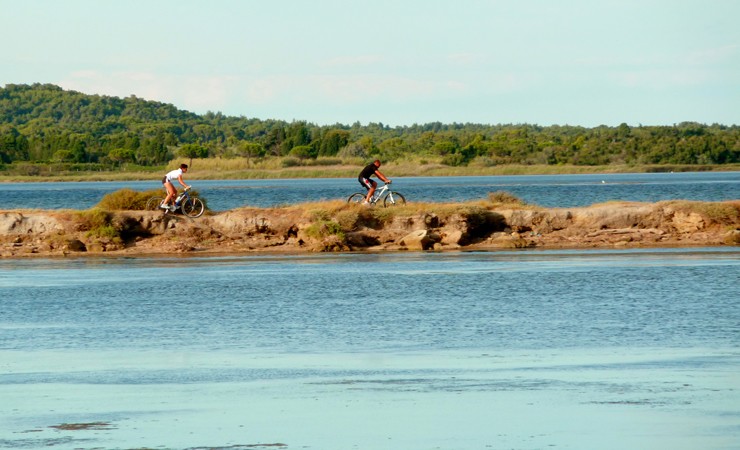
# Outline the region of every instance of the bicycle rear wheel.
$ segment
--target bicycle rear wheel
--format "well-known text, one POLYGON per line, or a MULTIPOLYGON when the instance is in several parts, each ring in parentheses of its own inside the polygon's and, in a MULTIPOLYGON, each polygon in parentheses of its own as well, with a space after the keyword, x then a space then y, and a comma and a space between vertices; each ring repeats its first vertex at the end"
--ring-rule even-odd
POLYGON ((348 199, 348 203, 352 204, 353 203, 362 203, 365 199, 366 195, 361 193, 353 193, 348 199))
POLYGON ((384 207, 404 206, 406 203, 405 197, 401 194, 390 190, 383 200, 384 207))
POLYGON ((159 197, 155 196, 155 197, 150 198, 147 202, 145 209, 148 211, 154 211, 159 210, 159 206, 161 205, 164 200, 164 197, 159 197))
POLYGON ((188 217, 195 218, 200 217, 204 213, 205 209, 204 203, 200 199, 196 198, 188 198, 182 203, 181 208, 182 213, 188 217))

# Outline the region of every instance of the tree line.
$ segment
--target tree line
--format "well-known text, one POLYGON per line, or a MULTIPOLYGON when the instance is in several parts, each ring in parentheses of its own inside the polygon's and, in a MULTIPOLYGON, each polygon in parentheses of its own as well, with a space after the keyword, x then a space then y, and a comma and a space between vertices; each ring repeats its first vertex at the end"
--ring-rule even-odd
POLYGON ((112 166, 129 163, 145 166, 160 166, 175 158, 237 157, 256 158, 286 156, 301 160, 328 157, 379 159, 388 162, 409 157, 433 158, 451 166, 467 165, 473 161, 486 165, 523 164, 570 165, 649 164, 676 164, 687 165, 740 163, 740 126, 686 122, 670 126, 602 126, 590 128, 564 125, 541 126, 532 124, 431 123, 392 127, 381 123, 318 125, 305 121, 262 120, 254 118, 228 116, 211 112, 201 115, 178 109, 173 105, 141 99, 134 96, 124 98, 78 93, 54 85, 38 84, 9 84, 0 89, 0 165, 21 162, 43 163, 58 162, 112 166))

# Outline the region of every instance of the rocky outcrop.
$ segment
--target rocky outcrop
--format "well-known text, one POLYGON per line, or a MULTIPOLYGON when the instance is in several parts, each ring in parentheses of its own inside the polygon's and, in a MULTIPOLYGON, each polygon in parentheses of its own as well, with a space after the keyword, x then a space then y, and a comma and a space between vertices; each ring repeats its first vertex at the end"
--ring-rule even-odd
POLYGON ((23 213, 15 211, 8 211, 4 212, 0 212, 0 235, 11 236, 19 236, 31 234, 42 235, 65 229, 57 218, 46 213, 36 212, 23 213))
POLYGON ((514 248, 566 248, 664 246, 715 246, 740 244, 740 201, 710 202, 612 203, 582 208, 558 208, 546 209, 534 207, 468 204, 455 205, 435 204, 397 209, 372 208, 334 203, 265 209, 243 208, 192 219, 160 212, 128 211, 90 213, 63 211, 0 211, 0 255, 7 258, 31 255, 184 253, 188 252, 218 253, 279 252, 438 250, 514 248))

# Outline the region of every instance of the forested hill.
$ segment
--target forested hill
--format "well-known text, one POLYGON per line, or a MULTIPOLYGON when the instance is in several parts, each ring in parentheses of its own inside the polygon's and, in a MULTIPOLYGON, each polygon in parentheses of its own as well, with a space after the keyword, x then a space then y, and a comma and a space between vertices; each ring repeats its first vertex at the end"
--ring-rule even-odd
POLYGON ((422 157, 450 165, 547 164, 601 165, 608 164, 723 164, 740 162, 740 126, 686 122, 672 126, 603 126, 592 128, 565 125, 543 126, 528 124, 443 124, 438 122, 391 128, 380 123, 322 126, 303 121, 286 121, 227 116, 220 113, 196 114, 178 109, 173 105, 141 99, 134 96, 123 98, 84 94, 48 84, 10 85, 0 88, 0 165, 21 162, 94 163, 102 165, 132 163, 144 166, 161 165, 176 157, 255 157, 287 156, 297 161, 321 157, 358 158, 379 158, 387 162, 403 158, 422 157))

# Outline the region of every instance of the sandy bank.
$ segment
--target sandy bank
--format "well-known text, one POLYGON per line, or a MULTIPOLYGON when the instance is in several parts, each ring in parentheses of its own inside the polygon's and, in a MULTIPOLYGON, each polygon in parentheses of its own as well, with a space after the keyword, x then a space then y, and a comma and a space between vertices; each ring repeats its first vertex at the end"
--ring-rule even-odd
POLYGON ((418 204, 396 209, 370 208, 336 202, 300 205, 277 208, 241 208, 192 219, 183 216, 144 211, 56 211, 22 210, 0 211, 0 257, 53 256, 80 254, 137 255, 166 253, 210 254, 266 252, 412 251, 479 249, 541 248, 612 248, 739 245, 740 241, 740 201, 718 202, 669 201, 652 204, 617 202, 581 208, 543 208, 518 205, 499 205, 481 202, 461 204, 418 204))

